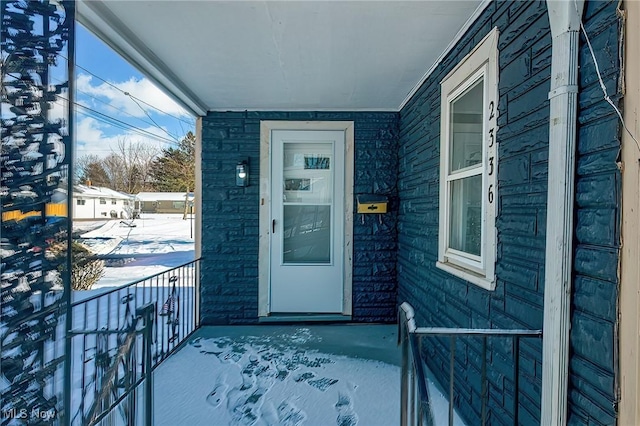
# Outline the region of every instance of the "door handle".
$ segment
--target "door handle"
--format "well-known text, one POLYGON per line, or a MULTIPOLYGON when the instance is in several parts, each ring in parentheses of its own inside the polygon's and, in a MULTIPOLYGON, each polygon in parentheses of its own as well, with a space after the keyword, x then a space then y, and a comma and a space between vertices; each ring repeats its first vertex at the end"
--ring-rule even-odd
POLYGON ((272 233, 275 233, 275 227, 276 221, 274 218, 272 221, 272 233))

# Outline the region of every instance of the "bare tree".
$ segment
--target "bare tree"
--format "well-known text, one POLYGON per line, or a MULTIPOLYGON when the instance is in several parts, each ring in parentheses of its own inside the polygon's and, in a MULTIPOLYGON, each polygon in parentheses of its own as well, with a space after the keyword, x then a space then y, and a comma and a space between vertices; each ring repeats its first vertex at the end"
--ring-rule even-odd
POLYGON ((140 142, 129 142, 124 139, 120 139, 115 149, 107 156, 103 158, 92 155, 82 157, 77 161, 79 182, 90 182, 95 186, 105 186, 118 191, 133 194, 139 192, 153 189, 152 174, 151 170, 155 159, 159 153, 158 149, 154 146, 140 142))

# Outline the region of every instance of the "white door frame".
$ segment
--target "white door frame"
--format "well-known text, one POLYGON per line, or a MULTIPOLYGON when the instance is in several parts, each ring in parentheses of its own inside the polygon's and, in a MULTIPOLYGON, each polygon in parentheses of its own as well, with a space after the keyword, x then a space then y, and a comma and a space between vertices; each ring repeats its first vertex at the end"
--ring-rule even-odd
POLYGON ((259 217, 259 274, 258 317, 267 317, 270 313, 269 299, 270 283, 270 234, 271 212, 271 134, 273 130, 336 130, 345 132, 345 174, 344 233, 343 310, 342 315, 348 316, 352 315, 352 281, 353 259, 353 198, 354 176, 354 125, 352 121, 261 121, 260 126, 260 194, 259 217))

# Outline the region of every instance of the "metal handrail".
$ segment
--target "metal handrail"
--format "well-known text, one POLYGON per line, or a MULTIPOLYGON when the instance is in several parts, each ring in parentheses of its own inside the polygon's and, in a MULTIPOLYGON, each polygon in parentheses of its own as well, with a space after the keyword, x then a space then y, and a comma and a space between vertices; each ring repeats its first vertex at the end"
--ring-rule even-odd
POLYGON ((151 275, 126 284, 90 297, 77 301, 71 303, 71 306, 74 307, 91 301, 105 296, 111 294, 122 291, 122 290, 130 287, 134 287, 140 284, 153 279, 161 275, 167 274, 188 266, 195 264, 202 259, 196 259, 185 263, 163 271, 163 272, 151 275))
POLYGON ((145 424, 151 425, 152 409, 152 374, 156 367, 193 334, 200 325, 198 307, 200 280, 200 258, 162 272, 75 302, 71 306, 73 328, 69 332, 74 360, 70 383, 78 383, 81 394, 74 398, 67 424, 104 424, 120 421, 115 417, 121 416, 127 424, 138 424, 144 415, 145 424), (142 394, 144 404, 139 403, 142 394))
POLYGON ((427 425, 432 426, 434 422, 425 374, 420 354, 419 341, 416 334, 415 314, 411 305, 405 302, 399 308, 398 334, 399 342, 402 348, 401 385, 401 426, 427 425))
POLYGON ((514 423, 518 422, 519 398, 519 352, 520 338, 542 338, 542 330, 510 329, 479 329, 457 328, 427 327, 416 327, 414 309, 409 303, 405 302, 399 306, 399 342, 402 346, 401 393, 401 426, 426 425, 430 426, 434 424, 434 417, 431 407, 421 353, 422 337, 450 337, 449 408, 449 425, 453 425, 454 379, 455 347, 456 337, 482 337, 481 391, 482 404, 481 411, 481 424, 486 425, 488 392, 487 391, 487 337, 514 338, 514 385, 515 391, 513 407, 514 423))
MULTIPOLYGON (((151 361, 151 333, 155 311, 155 303, 149 303, 136 310, 136 316, 124 341, 119 347, 116 355, 113 359, 99 394, 93 403, 86 420, 88 425, 96 425, 126 398, 132 390, 138 387, 144 380, 145 384, 145 425, 150 426, 152 422, 152 411, 148 405, 151 404, 152 386, 151 361), (144 360, 141 377, 128 385, 127 391, 109 404, 109 396, 115 391, 119 365, 126 357, 131 356, 134 343, 138 334, 142 334, 144 339, 144 360), (107 402, 108 406, 103 406, 103 402, 107 402), (139 323, 143 324, 140 329, 139 323)), ((97 333, 111 333, 111 331, 100 331, 97 333)))

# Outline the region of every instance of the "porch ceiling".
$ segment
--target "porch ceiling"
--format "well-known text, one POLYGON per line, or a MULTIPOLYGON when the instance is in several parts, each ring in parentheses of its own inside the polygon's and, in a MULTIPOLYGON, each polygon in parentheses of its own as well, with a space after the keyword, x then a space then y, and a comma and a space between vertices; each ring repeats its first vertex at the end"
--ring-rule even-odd
POLYGON ((78 20, 195 114, 202 115, 211 110, 398 110, 429 69, 435 63, 478 8, 485 4, 484 0, 450 1, 248 1, 82 0, 78 2, 78 20))

